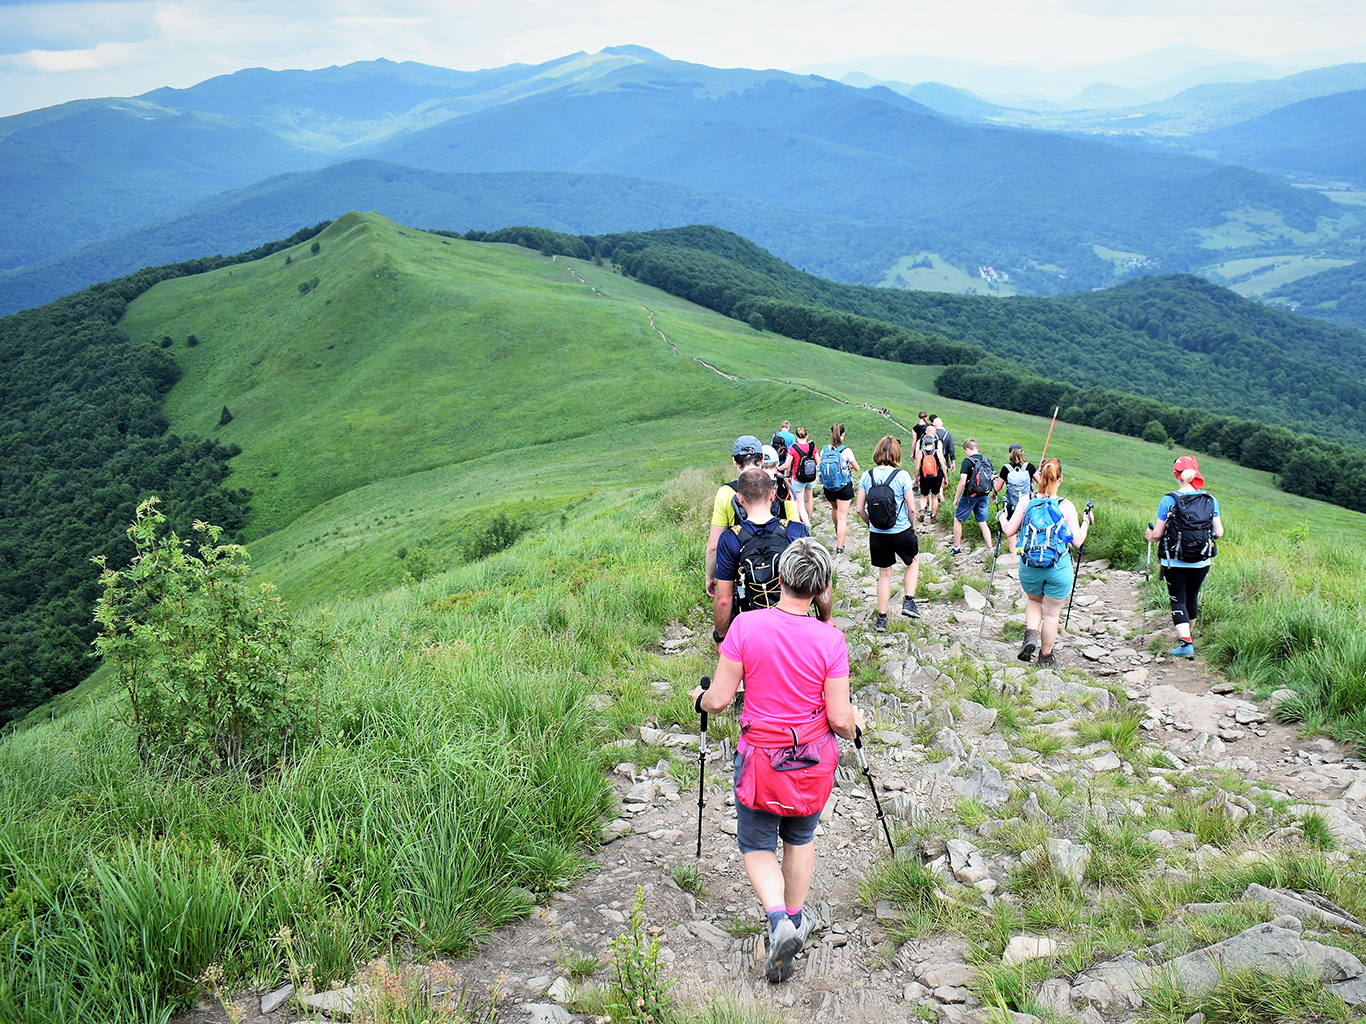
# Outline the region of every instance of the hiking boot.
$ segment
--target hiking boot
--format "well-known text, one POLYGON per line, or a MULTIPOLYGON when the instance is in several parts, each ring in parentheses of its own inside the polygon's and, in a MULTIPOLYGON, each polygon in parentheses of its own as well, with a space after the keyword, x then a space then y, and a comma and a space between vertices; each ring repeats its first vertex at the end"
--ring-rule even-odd
POLYGON ((961 546, 953 546, 950 552, 951 556, 957 556, 961 554, 962 550, 961 546))
POLYGON ((842 545, 835 548, 835 555, 840 555, 844 554, 845 549, 842 545))
POLYGON ((1192 641, 1186 641, 1179 644, 1170 651, 1171 657, 1190 659, 1194 659, 1194 649, 1192 641))
POLYGON ((1026 629, 1022 647, 1017 655, 1017 659, 1023 662, 1027 662, 1031 661, 1035 653, 1039 649, 1040 633, 1038 630, 1026 629))
POLYGON ((909 618, 920 618, 921 614, 913 597, 908 596, 903 599, 902 605, 901 614, 909 618))
POLYGON ((874 631, 878 633, 886 633, 888 626, 888 617, 887 613, 878 613, 875 618, 874 625, 874 631))
POLYGON ((771 983, 779 983, 790 978, 794 970, 794 958, 801 951, 804 940, 789 918, 785 918, 769 934, 769 951, 765 971, 765 978, 771 983))
POLYGON ((1040 652, 1036 662, 1039 667, 1048 668, 1056 666, 1057 662, 1056 651, 1051 651, 1046 654, 1040 652))

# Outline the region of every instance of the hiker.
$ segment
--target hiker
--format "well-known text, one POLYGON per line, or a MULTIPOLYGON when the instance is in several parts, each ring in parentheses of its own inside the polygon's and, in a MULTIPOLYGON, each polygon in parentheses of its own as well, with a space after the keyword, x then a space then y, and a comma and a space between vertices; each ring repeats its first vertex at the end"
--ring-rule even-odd
MULTIPOLYGON (((777 451, 771 445, 764 445, 762 467, 774 484, 775 494, 771 504, 772 515, 794 521, 800 521, 800 512, 793 498, 788 481, 781 475, 781 468, 777 451)), ((745 514, 737 499, 735 507, 737 518, 744 518, 745 514)))
MULTIPOLYGON (((1033 482, 1038 468, 1026 461, 1022 446, 1014 442, 1008 448, 1008 463, 1002 466, 994 488, 998 496, 1004 488, 1005 494, 1003 500, 1004 508, 998 519, 998 523, 1014 515, 1016 508, 1033 492, 1033 482)), ((1014 535, 1007 536, 1009 554, 1014 555, 1016 551, 1016 539, 1014 535)))
POLYGON ((825 498, 830 502, 832 518, 836 531, 836 555, 843 554, 847 537, 847 520, 850 503, 854 498, 853 474, 861 471, 851 449, 844 445, 845 425, 838 422, 831 427, 831 443, 822 449, 818 467, 825 498))
MULTIPOLYGON (((743 612, 775 605, 779 597, 776 567, 777 557, 793 540, 810 535, 805 524, 772 514, 776 485, 765 470, 747 469, 739 478, 738 499, 746 515, 722 534, 718 543, 716 563, 716 592, 713 598, 714 642, 721 643, 734 617, 743 612)), ((829 603, 818 602, 818 610, 827 622, 832 618, 829 603)))
MULTIPOLYGON (((718 488, 714 499, 708 545, 705 561, 705 591, 708 597, 714 597, 716 590, 715 563, 717 547, 721 534, 733 526, 738 518, 735 511, 736 481, 731 481, 718 488)), ((758 438, 752 435, 742 435, 734 441, 732 461, 738 475, 748 468, 762 466, 762 445, 758 438)))
POLYGON ((947 474, 951 475, 957 468, 955 443, 952 434, 945 428, 942 418, 936 416, 932 419, 932 423, 939 435, 944 454, 947 474))
POLYGON ((839 750, 834 734, 852 739, 865 723, 862 711, 853 707, 850 699, 848 650, 843 634, 832 625, 809 618, 809 607, 818 594, 829 596, 833 572, 831 553, 812 537, 794 539, 779 559, 781 597, 776 607, 738 615, 720 647, 718 663, 709 689, 696 688, 692 693, 697 711, 718 712, 728 707, 743 675, 746 693, 735 757, 736 836, 748 878, 767 916, 769 949, 764 975, 774 984, 789 978, 816 920, 804 907, 815 868, 814 836, 820 815, 832 791, 839 750), (784 846, 781 864, 774 852, 780 837, 784 846))
POLYGON ((856 512, 869 528, 870 563, 878 569, 877 612, 874 624, 874 632, 886 632, 893 569, 898 556, 906 566, 903 587, 902 615, 918 619, 921 615, 914 598, 918 582, 919 562, 918 540, 914 528, 915 507, 914 484, 909 474, 900 467, 902 452, 899 440, 889 435, 882 438, 875 450, 873 467, 860 478, 856 512))
POLYGON ((922 498, 920 513, 927 522, 933 520, 937 512, 946 472, 941 443, 936 429, 932 423, 927 423, 926 428, 917 444, 916 453, 916 475, 919 482, 919 492, 922 498))
POLYGON ((964 444, 965 458, 954 497, 955 506, 954 537, 951 555, 956 556, 961 553, 963 526, 970 514, 976 518, 985 542, 988 548, 992 547, 991 532, 988 523, 989 505, 993 493, 994 471, 988 458, 979 452, 976 440, 969 437, 964 444))
POLYGON ((809 438, 805 426, 799 426, 795 433, 796 440, 789 448, 789 479, 792 496, 800 518, 807 526, 811 526, 814 509, 815 484, 818 477, 819 454, 817 445, 809 438))
POLYGON ((917 415, 917 422, 912 429, 917 444, 929 427, 929 422, 928 413, 924 411, 919 411, 917 415))
POLYGON ((1217 498, 1205 491, 1197 460, 1191 456, 1183 456, 1174 461, 1173 472, 1180 485, 1178 489, 1165 495, 1159 503, 1155 525, 1145 531, 1146 540, 1159 542, 1159 560, 1167 585, 1173 621, 1178 637, 1178 645, 1169 652, 1174 657, 1194 659, 1191 620, 1200 614, 1199 593, 1217 551, 1216 541, 1224 532, 1217 498))
POLYGON ((788 466, 788 451, 797 438, 790 428, 790 421, 784 420, 779 429, 774 434, 770 442, 778 455, 779 474, 785 477, 789 477, 788 466))
POLYGON ((1060 612, 1071 591, 1074 569, 1067 545, 1080 548, 1085 542, 1094 515, 1088 511, 1080 521, 1072 501, 1058 498, 1058 488, 1062 478, 1061 461, 1051 457, 1043 460, 1039 470, 1037 495, 1019 506, 1002 527, 1008 537, 1020 534, 1019 582, 1026 595, 1024 640, 1017 659, 1028 662, 1038 650, 1038 664, 1049 668, 1056 663, 1054 647, 1059 629, 1060 612))

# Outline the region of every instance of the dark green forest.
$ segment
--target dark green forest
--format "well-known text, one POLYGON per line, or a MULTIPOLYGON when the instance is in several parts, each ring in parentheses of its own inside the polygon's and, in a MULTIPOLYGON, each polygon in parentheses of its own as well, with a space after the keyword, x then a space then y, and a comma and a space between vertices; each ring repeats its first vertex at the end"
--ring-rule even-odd
POLYGON ((1244 466, 1273 473, 1278 486, 1289 492, 1366 513, 1366 452, 1257 421, 1212 415, 1200 409, 1185 408, 1103 388, 1082 389, 1033 375, 995 358, 972 365, 949 366, 936 379, 936 390, 945 397, 1041 416, 1051 416, 1055 407, 1062 421, 1141 438, 1157 444, 1169 441, 1181 448, 1233 460, 1244 466), (1294 466, 1293 474, 1284 473, 1285 466, 1294 466))
MULTIPOLYGON (((1227 416, 1247 417, 1355 445, 1366 444, 1366 332, 1288 313, 1250 301, 1192 275, 1146 276, 1103 291, 1075 293, 1055 298, 992 298, 845 285, 801 272, 739 236, 708 226, 579 237, 519 227, 468 236, 516 242, 558 254, 609 259, 638 279, 743 321, 779 313, 773 302, 824 307, 904 329, 906 362, 964 362, 939 345, 969 346, 1029 368, 1031 372, 1082 388, 1106 388, 1227 416), (916 345, 930 346, 924 357, 916 355, 916 345)), ((819 336, 797 333, 793 336, 872 355, 877 351, 836 340, 828 330, 819 336)), ((785 323, 802 322, 791 309, 785 323)))
POLYGON ((135 345, 116 327, 128 303, 158 282, 253 260, 313 237, 327 222, 249 252, 158 267, 86 289, 49 304, 0 319, 0 554, 0 724, 78 684, 95 668, 88 651, 95 632, 91 611, 99 588, 91 557, 104 552, 113 564, 127 563, 133 552, 125 531, 139 500, 156 493, 175 529, 187 536, 193 519, 203 519, 237 532, 247 520, 249 493, 225 486, 236 447, 170 433, 160 402, 181 375, 172 353, 188 339, 178 338, 160 346, 135 345))
POLYGON ((1324 271, 1285 285, 1271 292, 1270 297, 1290 299, 1298 304, 1302 312, 1340 324, 1366 330, 1366 259, 1353 264, 1324 271))

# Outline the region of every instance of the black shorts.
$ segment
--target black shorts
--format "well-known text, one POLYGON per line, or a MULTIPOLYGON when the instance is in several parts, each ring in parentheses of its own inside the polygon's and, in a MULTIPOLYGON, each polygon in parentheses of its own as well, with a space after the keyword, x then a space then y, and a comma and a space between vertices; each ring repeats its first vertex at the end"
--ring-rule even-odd
POLYGON ((932 477, 924 476, 920 478, 919 487, 920 495, 925 496, 938 495, 942 488, 945 479, 943 475, 937 475, 932 477))
POLYGON ((829 488, 824 488, 824 497, 829 501, 833 502, 837 500, 844 501, 852 501, 855 496, 855 488, 852 480, 842 488, 832 490, 829 488))
POLYGON ((893 566, 898 556, 908 567, 918 554, 918 539, 914 529, 910 528, 898 533, 889 533, 869 532, 870 559, 873 566, 880 568, 893 566))

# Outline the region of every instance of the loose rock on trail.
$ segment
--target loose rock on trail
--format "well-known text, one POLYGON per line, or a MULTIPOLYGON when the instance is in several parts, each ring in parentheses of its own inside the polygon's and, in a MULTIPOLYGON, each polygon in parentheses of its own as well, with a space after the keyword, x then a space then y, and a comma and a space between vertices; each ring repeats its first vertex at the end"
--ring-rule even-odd
MULTIPOLYGON (((1172 637, 1165 611, 1143 614, 1143 577, 1093 560, 1082 565, 1069 630, 1058 638, 1059 666, 1045 670, 1016 661, 1017 643, 1000 637, 1022 619, 1023 595, 1014 577, 1017 561, 1003 552, 988 596, 989 550, 981 547, 951 558, 947 529, 917 525, 922 538, 923 618, 882 634, 873 632, 877 572, 867 566, 866 531, 851 512, 846 554, 837 556, 836 624, 846 632, 853 663, 876 666, 875 681, 856 673, 854 699, 869 715, 867 744, 883 806, 901 829, 904 855, 930 865, 947 889, 976 889, 983 906, 1019 897, 1008 888, 1012 871, 1041 861, 1065 877, 1083 879, 1091 854, 1078 829, 1087 817, 1145 819, 1153 802, 1172 792, 1188 792, 1231 819, 1265 814, 1254 801, 1219 784, 1230 772, 1275 798, 1286 813, 1251 834, 1254 846, 1299 841, 1304 816, 1317 814, 1336 837, 1340 860, 1366 848, 1366 764, 1327 739, 1304 740, 1227 680, 1195 663, 1164 656, 1172 637), (991 817, 1013 800, 1020 819, 1045 820, 1045 803, 1066 812, 1045 842, 1014 855, 991 843, 991 817), (1135 748, 1081 740, 1087 721, 1121 711, 1140 722, 1135 748), (983 688, 1012 700, 1038 751, 1000 725, 1000 710, 970 697, 983 688), (1095 797, 1089 807, 1059 793, 1063 780, 1080 780, 1095 797), (985 821, 975 828, 958 811, 966 799, 985 821), (1106 787, 1117 776, 1136 782, 1131 788, 1106 787)), ((594 1020, 573 1012, 574 984, 563 969, 566 951, 597 955, 603 964, 593 981, 607 982, 610 941, 626 931, 637 889, 675 996, 696 1003, 718 994, 766 1006, 786 1020, 879 1024, 919 1020, 987 1020, 972 986, 974 949, 949 933, 927 934, 899 943, 892 937, 902 913, 887 901, 861 899, 859 885, 888 853, 867 786, 847 744, 818 834, 815 878, 807 908, 819 921, 790 981, 773 986, 764 980, 763 919, 736 849, 729 743, 711 736, 701 861, 695 861, 697 724, 650 722, 612 745, 618 805, 589 874, 527 919, 496 932, 473 959, 449 965, 472 1002, 496 996, 500 1022, 594 1020), (668 759, 643 764, 644 747, 671 749, 693 772, 680 783, 668 759), (700 899, 678 887, 672 870, 696 863, 704 880, 700 899)), ((1322 929, 1360 935, 1363 926, 1315 894, 1249 887, 1241 899, 1267 908, 1265 923, 1164 964, 1198 988, 1225 967, 1292 963, 1317 971, 1349 1004, 1366 1003, 1366 969, 1351 953, 1323 943, 1322 929)), ((1078 1021, 1126 1020, 1135 1014, 1159 964, 1151 950, 1137 949, 1068 977, 1051 977, 1036 992, 1035 1003, 1078 1021)), ((1231 857, 1266 856, 1256 849, 1237 854, 1198 844, 1193 834, 1152 825, 1146 835, 1182 874, 1231 857)), ((1012 935, 1002 957, 1007 964, 1052 956, 1070 941, 1065 931, 1012 935)), ((661 654, 695 651, 713 657, 708 631, 674 624, 661 639, 661 654)), ((833 526, 819 501, 815 535, 834 548, 833 526)), ((246 1021, 287 1020, 288 1008, 267 1016, 243 996, 246 1021)), ((889 608, 896 624, 903 573, 897 566, 889 608)), ((223 1020, 222 1014, 202 1009, 178 1020, 223 1020)))

